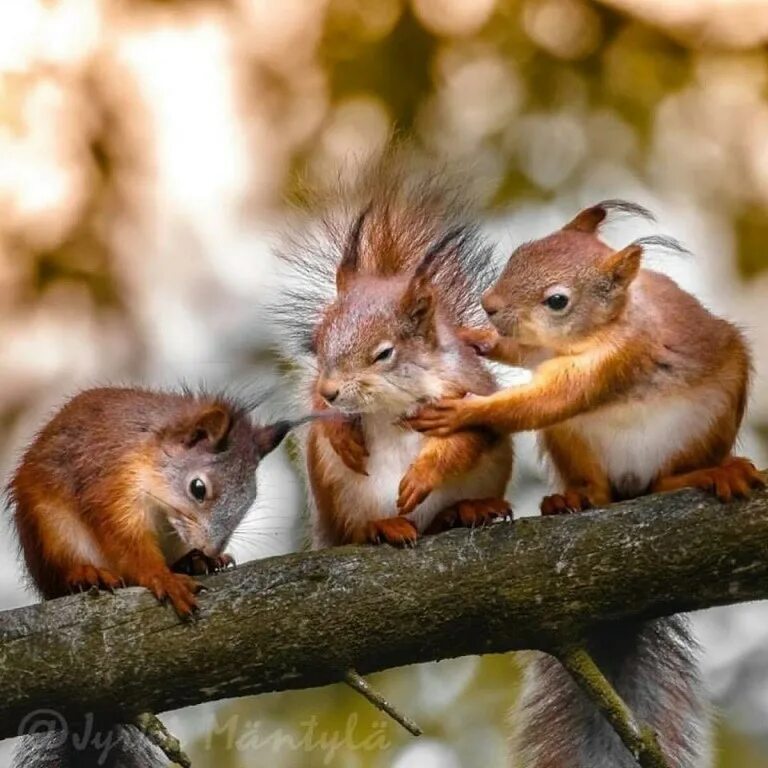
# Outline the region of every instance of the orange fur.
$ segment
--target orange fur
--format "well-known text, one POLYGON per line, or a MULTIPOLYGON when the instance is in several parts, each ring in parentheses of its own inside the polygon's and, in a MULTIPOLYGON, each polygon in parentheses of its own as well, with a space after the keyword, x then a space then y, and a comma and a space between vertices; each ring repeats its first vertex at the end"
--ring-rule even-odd
POLYGON ((749 462, 731 456, 745 407, 750 369, 749 353, 741 334, 731 324, 709 313, 697 300, 663 275, 640 268, 641 245, 634 244, 614 253, 594 232, 604 215, 597 206, 582 213, 557 233, 519 248, 495 286, 485 294, 482 301, 499 335, 487 329, 463 329, 462 338, 487 357, 516 365, 538 353, 545 359, 535 367, 530 383, 482 397, 446 399, 425 408, 409 421, 413 427, 432 435, 447 436, 458 430, 484 426, 504 433, 539 429, 543 448, 561 481, 563 493, 544 500, 543 512, 580 509, 643 493, 691 486, 713 489, 722 500, 744 494, 763 480, 749 462), (547 297, 557 294, 566 297, 568 310, 547 308, 547 297), (637 432, 637 472, 625 444, 637 432), (665 413, 680 422, 665 435, 665 413), (643 440, 661 441, 658 458, 643 440))
POLYGON ((488 393, 494 391, 493 379, 473 352, 456 337, 472 278, 462 260, 476 241, 471 226, 452 226, 412 209, 396 210, 375 204, 365 209, 354 221, 341 250, 336 272, 336 300, 324 305, 311 342, 318 365, 311 395, 315 407, 336 407, 347 419, 313 425, 309 432, 307 456, 308 472, 316 506, 315 544, 326 546, 360 541, 406 543, 412 537, 403 535, 406 522, 416 535, 426 529, 442 503, 453 507, 458 493, 482 491, 482 497, 502 496, 511 468, 511 449, 498 437, 474 430, 444 439, 422 439, 397 425, 400 419, 424 401, 451 394, 457 396, 467 392, 488 393), (392 233, 392 221, 407 221, 416 214, 422 238, 400 239, 405 230, 392 233), (397 488, 391 468, 404 473, 397 488), (369 476, 369 465, 374 464, 369 484, 356 475, 369 476), (410 520, 392 522, 396 515, 410 520), (446 490, 445 498, 435 492, 446 490))
POLYGON ((112 589, 122 584, 145 586, 159 599, 169 601, 180 615, 188 615, 196 608, 197 583, 187 575, 172 572, 169 563, 193 550, 208 564, 227 563, 221 550, 256 495, 254 475, 260 456, 278 443, 286 430, 253 426, 243 407, 214 396, 129 389, 104 388, 85 391, 68 402, 43 429, 26 452, 9 486, 20 545, 30 576, 46 600, 91 586, 112 589), (206 486, 203 498, 194 498, 189 489, 191 479, 206 486))
POLYGON ((457 433, 446 438, 433 438, 426 440, 418 456, 401 480, 397 505, 399 514, 404 515, 413 511, 429 494, 452 478, 463 474, 472 469, 487 451, 489 447, 498 444, 499 438, 487 432, 474 430, 457 433))

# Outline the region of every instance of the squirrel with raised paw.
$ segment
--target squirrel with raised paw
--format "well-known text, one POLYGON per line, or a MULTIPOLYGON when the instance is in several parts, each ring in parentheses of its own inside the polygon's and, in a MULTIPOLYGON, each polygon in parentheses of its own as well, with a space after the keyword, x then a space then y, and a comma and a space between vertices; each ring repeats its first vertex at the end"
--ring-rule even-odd
MULTIPOLYGON (((612 210, 652 217, 643 207, 620 201, 607 201, 585 209, 559 231, 519 247, 481 302, 495 329, 466 329, 461 336, 481 353, 505 363, 534 367, 531 383, 483 397, 448 400, 423 409, 410 423, 432 435, 448 435, 471 426, 491 426, 501 431, 539 430, 540 443, 560 482, 559 492, 542 500, 542 514, 569 513, 652 492, 694 487, 714 492, 722 501, 744 496, 764 481, 752 463, 731 453, 746 405, 751 358, 743 336, 734 325, 712 314, 668 277, 640 267, 644 246, 676 243, 662 238, 646 238, 614 251, 597 236, 600 224, 612 210)), ((647 622, 624 623, 593 633, 586 646, 636 716, 655 731, 670 767, 693 768, 706 764, 708 717, 699 685, 694 645, 683 616, 647 622)), ((537 655, 514 718, 513 764, 530 768, 631 768, 637 763, 599 713, 575 686, 569 675, 552 657, 537 655)))
POLYGON ((447 438, 426 438, 402 425, 402 418, 413 413, 419 404, 449 395, 493 393, 496 383, 474 351, 458 338, 456 328, 471 321, 491 253, 472 226, 456 214, 438 179, 411 182, 388 169, 365 191, 358 215, 341 223, 328 218, 323 243, 301 242, 284 257, 294 273, 315 278, 315 284, 292 289, 281 314, 292 332, 282 354, 296 359, 295 347, 308 353, 309 376, 302 405, 336 410, 345 418, 312 424, 307 439, 307 466, 314 502, 314 545, 320 547, 347 543, 386 542, 398 545, 412 543, 420 534, 460 525, 475 526, 509 514, 504 492, 512 469, 510 441, 484 428, 463 430, 447 438))
POLYGON ((490 358, 517 366, 542 356, 530 383, 482 397, 446 400, 423 409, 410 423, 418 430, 440 436, 468 427, 489 426, 504 432, 541 430, 541 442, 562 483, 563 492, 542 501, 543 514, 578 510, 652 492, 697 487, 712 491, 724 502, 764 482, 752 463, 731 453, 746 406, 751 356, 741 333, 734 325, 714 315, 666 275, 640 267, 644 246, 666 242, 659 238, 647 238, 615 251, 598 238, 598 228, 608 212, 617 208, 651 216, 644 208, 619 201, 608 201, 586 209, 553 235, 522 246, 514 253, 495 285, 484 294, 482 303, 495 329, 467 329, 462 338, 490 358))

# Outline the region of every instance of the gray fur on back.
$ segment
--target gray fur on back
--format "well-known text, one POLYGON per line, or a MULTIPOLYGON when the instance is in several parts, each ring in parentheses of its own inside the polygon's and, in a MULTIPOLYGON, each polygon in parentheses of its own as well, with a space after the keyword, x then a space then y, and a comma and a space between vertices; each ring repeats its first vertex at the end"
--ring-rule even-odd
POLYGON ((164 754, 147 740, 139 730, 133 726, 115 726, 104 735, 105 742, 109 739, 110 748, 88 745, 84 747, 76 742, 77 734, 72 737, 66 737, 62 732, 53 732, 42 735, 28 736, 22 740, 14 756, 13 768, 167 768, 170 764, 164 754))
MULTIPOLYGON (((640 624, 624 624, 597 632, 588 645, 593 657, 641 723, 649 725, 654 729, 671 768, 707 768, 711 765, 707 706, 699 678, 696 657, 697 647, 689 632, 685 617, 677 616, 640 624)), ((523 692, 512 715, 511 765, 517 768, 637 768, 638 764, 603 717, 575 684, 569 674, 555 658, 542 653, 531 654, 523 692)))

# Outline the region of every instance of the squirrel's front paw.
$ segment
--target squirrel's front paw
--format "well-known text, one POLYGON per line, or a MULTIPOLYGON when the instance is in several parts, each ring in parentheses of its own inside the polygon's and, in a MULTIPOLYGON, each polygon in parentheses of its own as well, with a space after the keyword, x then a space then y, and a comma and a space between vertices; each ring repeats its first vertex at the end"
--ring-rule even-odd
POLYGON ((324 426, 326 435, 334 451, 348 468, 359 474, 367 475, 366 466, 366 461, 369 455, 366 447, 364 434, 360 422, 342 421, 329 421, 324 426))
POLYGON ((462 527, 477 527, 489 524, 496 520, 511 517, 512 513, 511 507, 505 499, 501 498, 484 498, 460 501, 456 506, 458 522, 462 527))
POLYGON ((399 515, 406 515, 410 513, 422 502, 426 499, 429 495, 440 483, 440 479, 434 471, 425 470, 413 463, 400 481, 398 495, 397 506, 399 515))
POLYGON ((406 423, 414 430, 434 436, 447 436, 471 424, 471 399, 463 399, 443 399, 433 404, 424 406, 412 417, 405 419, 406 423))
POLYGON ((484 498, 482 499, 470 499, 462 501, 443 510, 436 516, 426 533, 438 533, 453 528, 462 527, 471 528, 480 527, 491 523, 498 519, 511 518, 512 514, 511 507, 504 498, 484 498))
POLYGON ((221 555, 212 557, 205 555, 201 550, 197 549, 191 551, 174 563, 171 567, 172 572, 182 573, 194 576, 205 575, 227 569, 235 566, 235 561, 233 557, 225 553, 221 555))
POLYGON ((177 614, 183 618, 189 618, 198 609, 196 594, 205 587, 187 575, 166 571, 146 576, 140 580, 140 585, 150 590, 160 602, 170 602, 177 614))
POLYGON ((544 497, 539 505, 542 516, 560 515, 578 513, 593 507, 592 503, 588 496, 578 491, 572 490, 567 490, 562 494, 555 494, 544 497))
POLYGON ((418 532, 414 524, 406 518, 398 516, 371 521, 366 528, 366 541, 377 544, 386 543, 397 546, 406 546, 414 544, 418 537, 418 532))
POLYGON ((89 564, 73 565, 67 571, 64 577, 67 586, 70 591, 84 591, 94 587, 107 590, 111 592, 124 585, 122 580, 106 568, 99 568, 89 564))

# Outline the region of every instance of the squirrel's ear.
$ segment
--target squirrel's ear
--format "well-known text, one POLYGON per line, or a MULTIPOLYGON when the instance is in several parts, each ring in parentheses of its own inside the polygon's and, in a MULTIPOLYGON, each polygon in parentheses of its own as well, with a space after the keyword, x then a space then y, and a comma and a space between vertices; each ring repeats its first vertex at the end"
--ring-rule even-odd
POLYGON ((461 225, 452 228, 429 248, 416 268, 403 297, 402 304, 402 310, 409 318, 415 335, 426 335, 431 328, 435 306, 435 298, 431 283, 439 264, 439 258, 453 247, 457 247, 466 233, 466 227, 461 225))
POLYGON ((231 427, 231 416, 222 406, 214 405, 207 408, 196 417, 188 429, 184 442, 189 448, 205 439, 212 447, 216 448, 220 446, 227 436, 231 427))
POLYGON ((434 294, 428 281, 414 277, 409 284, 401 303, 403 313, 407 316, 413 335, 426 335, 431 327, 434 314, 434 294))
POLYGON ((590 234, 594 234, 607 215, 606 208, 599 204, 588 208, 587 208, 578 213, 575 217, 562 228, 564 230, 570 230, 582 232, 590 234))
POLYGON ((260 457, 264 457, 277 447, 289 432, 293 425, 291 421, 281 420, 265 426, 254 426, 254 436, 258 453, 260 457))
POLYGON ((338 267, 336 276, 337 292, 340 293, 349 286, 351 279, 358 273, 360 244, 363 226, 371 207, 370 203, 363 212, 358 216, 353 225, 343 251, 341 260, 338 267))
POLYGON ((610 276, 614 284, 623 287, 628 286, 638 274, 641 264, 643 249, 640 245, 632 244, 622 249, 612 253, 601 262, 600 268, 605 274, 610 276))

